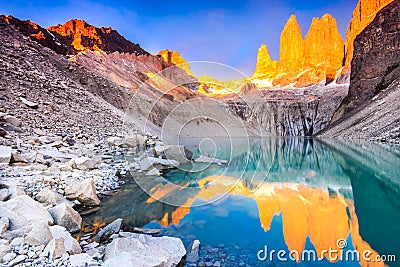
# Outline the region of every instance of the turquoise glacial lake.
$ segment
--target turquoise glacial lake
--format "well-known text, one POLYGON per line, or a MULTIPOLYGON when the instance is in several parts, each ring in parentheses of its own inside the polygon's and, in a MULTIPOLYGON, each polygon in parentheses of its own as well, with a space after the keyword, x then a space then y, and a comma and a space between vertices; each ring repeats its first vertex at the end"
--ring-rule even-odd
POLYGON ((124 228, 129 230, 135 227, 161 229, 161 235, 180 237, 189 251, 193 240, 200 240, 199 259, 184 262, 185 266, 400 266, 400 147, 371 142, 290 138, 264 138, 266 139, 202 140, 189 139, 180 141, 194 152, 194 157, 204 155, 226 160, 229 164, 191 163, 172 169, 162 170, 162 176, 156 177, 134 174, 116 194, 102 200, 103 206, 96 212, 84 218, 89 224, 99 221, 109 222, 117 218, 124 218, 124 228))

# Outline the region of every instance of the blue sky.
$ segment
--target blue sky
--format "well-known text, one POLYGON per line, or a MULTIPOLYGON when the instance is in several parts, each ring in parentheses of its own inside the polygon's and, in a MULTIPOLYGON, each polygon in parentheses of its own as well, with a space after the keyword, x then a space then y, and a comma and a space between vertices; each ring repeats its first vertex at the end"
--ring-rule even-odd
POLYGON ((124 1, 120 0, 108 1, 73 0, 57 1, 16 0, 10 1, 0 0, 0 13, 15 16, 21 19, 29 19, 45 27, 64 22, 72 18, 85 19, 88 23, 98 26, 110 26, 118 31, 129 40, 139 44, 149 52, 155 53, 162 49, 166 48, 179 51, 184 58, 189 61, 205 60, 213 61, 229 65, 249 75, 254 71, 258 47, 265 42, 273 59, 279 59, 279 36, 290 14, 296 14, 304 36, 308 29, 313 17, 320 17, 325 13, 330 13, 337 19, 339 30, 344 38, 353 10, 357 4, 357 0, 264 0, 242 1, 236 0, 225 1, 215 0, 193 1, 178 1, 174 0, 164 1, 124 1))

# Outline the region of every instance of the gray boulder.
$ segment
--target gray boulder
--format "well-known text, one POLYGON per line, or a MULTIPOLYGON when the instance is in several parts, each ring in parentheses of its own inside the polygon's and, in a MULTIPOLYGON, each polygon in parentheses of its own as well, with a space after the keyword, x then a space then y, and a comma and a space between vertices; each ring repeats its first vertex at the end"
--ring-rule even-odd
POLYGON ((81 157, 73 159, 70 160, 73 161, 70 165, 74 168, 85 171, 95 169, 99 166, 101 162, 101 158, 96 156, 92 158, 85 157, 81 157))
POLYGON ((64 241, 64 240, 61 236, 60 238, 56 238, 51 240, 47 245, 44 250, 42 254, 49 255, 50 258, 52 259, 56 259, 61 257, 62 255, 67 253, 67 251, 65 250, 64 241))
POLYGON ((145 157, 141 159, 139 163, 141 170, 150 170, 157 166, 171 168, 177 167, 179 166, 179 162, 175 160, 171 160, 163 159, 152 157, 145 157))
POLYGON ((122 138, 118 137, 108 137, 110 138, 106 138, 108 139, 106 140, 109 146, 118 146, 122 144, 122 138))
POLYGON ((61 195, 48 188, 43 188, 35 197, 35 199, 39 202, 47 206, 49 205, 54 206, 64 203, 70 204, 72 206, 73 203, 69 201, 61 195))
MULTIPOLYGON (((17 254, 13 252, 8 252, 10 253, 5 254, 2 258, 3 263, 6 263, 12 261, 15 257, 16 259, 17 254)), ((2 254, 0 251, 0 255, 2 254)))
POLYGON ((30 101, 22 97, 20 97, 20 100, 27 106, 31 108, 36 109, 39 107, 37 103, 30 101))
POLYGON ((11 156, 9 163, 11 164, 18 163, 29 163, 29 161, 22 155, 18 153, 12 153, 11 156))
POLYGON ((136 147, 145 146, 146 140, 147 139, 143 136, 139 134, 135 134, 137 135, 131 135, 125 136, 122 142, 123 142, 123 144, 129 147, 136 147))
POLYGON ((165 148, 163 152, 161 153, 162 157, 167 159, 169 160, 173 160, 177 161, 181 164, 185 164, 190 162, 190 160, 192 157, 192 152, 187 149, 186 147, 177 145, 171 145, 163 147, 165 148))
POLYGON ((100 205, 100 201, 96 194, 96 190, 95 188, 93 179, 87 179, 81 182, 74 182, 70 185, 65 188, 65 195, 67 199, 73 200, 77 200, 84 205, 92 206, 96 206, 100 205))
MULTIPOLYGON (((91 256, 86 253, 83 253, 79 254, 71 255, 69 258, 70 263, 72 267, 79 267, 92 266, 97 266, 96 262, 95 262, 91 256)), ((121 265, 121 267, 123 266, 125 265, 121 265)))
POLYGON ((73 233, 77 232, 81 229, 82 219, 79 213, 76 211, 69 205, 65 203, 62 203, 48 210, 57 225, 60 225, 66 228, 69 232, 73 233))
POLYGON ((0 245, 0 259, 1 259, 7 254, 11 252, 11 249, 9 245, 0 245))
POLYGON ((71 235, 64 227, 57 225, 55 225, 50 227, 50 231, 54 239, 61 238, 63 238, 64 242, 64 247, 67 252, 71 255, 74 254, 78 254, 82 251, 80 246, 77 240, 71 236, 71 235))
POLYGON ((48 224, 46 221, 41 220, 33 224, 32 229, 31 231, 25 234, 24 233, 23 239, 25 244, 30 245, 36 245, 34 246, 42 245, 46 246, 52 239, 53 238, 48 224))
POLYGON ((23 262, 28 257, 25 255, 19 255, 17 256, 12 260, 9 262, 7 266, 10 267, 15 266, 23 262))
POLYGON ((161 237, 154 237, 146 235, 138 234, 131 237, 121 238, 114 239, 106 248, 104 259, 105 261, 104 266, 115 266, 116 263, 123 264, 123 266, 162 266, 169 267, 176 266, 182 259, 185 255, 186 251, 182 242, 179 238, 169 237, 165 236, 161 237))
POLYGON ((124 220, 120 218, 113 221, 113 222, 109 224, 105 227, 100 230, 93 238, 93 240, 99 243, 102 242, 107 241, 110 237, 112 235, 119 232, 121 228, 123 221, 124 220))
POLYGON ((9 219, 10 225, 10 230, 15 230, 23 227, 30 226, 35 223, 39 221, 44 221, 51 225, 55 222, 52 217, 43 205, 26 195, 20 195, 22 196, 17 196, 5 202, 0 202, 0 217, 4 217, 9 219))
POLYGON ((5 115, 5 116, 1 118, 3 119, 5 123, 12 125, 16 127, 22 127, 22 125, 21 121, 13 116, 9 115, 5 115))
POLYGON ((11 147, 4 146, 0 146, 0 163, 9 163, 10 161, 12 151, 11 147))
POLYGON ((0 189, 0 201, 5 201, 9 198, 10 194, 8 189, 7 188, 4 188, 0 189))

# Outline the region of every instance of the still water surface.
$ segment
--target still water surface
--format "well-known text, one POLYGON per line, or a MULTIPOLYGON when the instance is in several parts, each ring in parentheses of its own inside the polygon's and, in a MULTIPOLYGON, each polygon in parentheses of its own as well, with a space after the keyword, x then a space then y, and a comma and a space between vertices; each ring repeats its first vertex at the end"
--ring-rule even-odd
POLYGON ((196 155, 202 154, 228 160, 230 164, 222 165, 200 163, 183 165, 178 169, 163 170, 163 177, 137 177, 131 180, 115 195, 104 200, 102 208, 97 212, 85 218, 86 222, 109 221, 118 217, 124 218, 125 228, 139 227, 163 229, 162 234, 181 238, 188 249, 195 238, 201 241, 200 259, 193 263, 187 262, 185 266, 196 266, 200 262, 224 266, 384 266, 383 262, 374 262, 377 257, 395 255, 399 262, 386 262, 386 266, 399 266, 400 254, 400 147, 361 141, 348 142, 329 140, 268 138, 261 140, 207 140, 200 143, 196 140, 180 140, 196 155), (356 249, 361 254, 358 260, 348 253, 356 249), (283 250, 280 261, 277 254, 270 255, 271 250, 283 250), (324 250, 338 250, 329 255, 324 250), (368 255, 366 260, 362 255, 363 251, 368 255), (312 252, 321 260, 314 259, 312 252), (342 255, 342 260, 335 260, 342 255), (310 257, 304 251, 311 253, 310 257))

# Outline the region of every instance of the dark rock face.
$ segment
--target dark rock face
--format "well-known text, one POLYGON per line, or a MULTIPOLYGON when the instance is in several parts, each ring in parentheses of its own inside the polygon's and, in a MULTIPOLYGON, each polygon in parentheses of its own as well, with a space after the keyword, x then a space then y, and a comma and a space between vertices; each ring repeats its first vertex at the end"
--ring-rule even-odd
POLYGON ((11 16, 6 16, 0 15, 0 19, 5 21, 8 24, 13 26, 24 35, 29 37, 33 40, 50 49, 60 54, 66 55, 68 51, 68 47, 64 44, 54 35, 44 28, 35 23, 28 20, 20 20, 11 16))
POLYGON ((386 88, 396 79, 400 76, 400 1, 395 1, 378 12, 374 20, 355 38, 353 58, 351 65, 350 87, 348 96, 343 101, 340 108, 334 118, 345 117, 353 110, 361 106, 380 92, 386 88))
POLYGON ((255 92, 242 98, 226 99, 226 108, 233 114, 254 126, 259 131, 258 127, 265 134, 271 134, 281 136, 310 136, 314 135, 326 127, 331 119, 334 112, 340 104, 347 92, 347 85, 329 88, 316 86, 307 89, 279 90, 263 90, 255 92))
POLYGON ((390 142, 398 142, 400 138, 400 106, 398 102, 400 95, 400 3, 398 0, 391 3, 378 12, 375 18, 361 33, 355 40, 349 93, 334 116, 333 123, 320 135, 328 137, 334 137, 365 138, 390 142))

